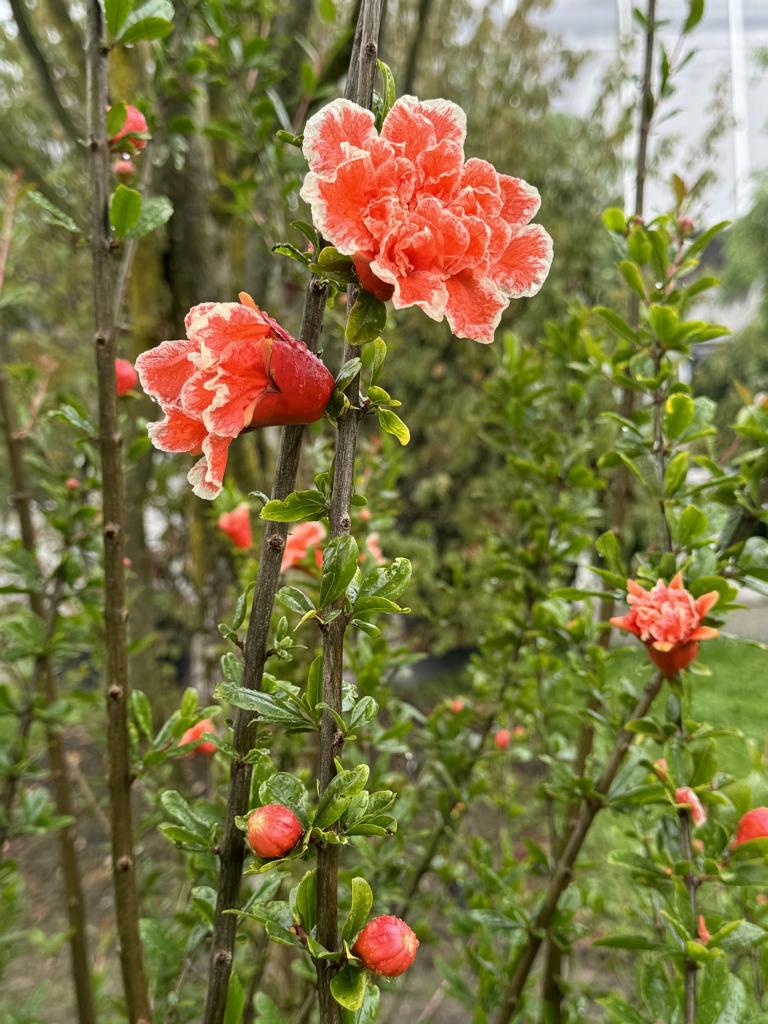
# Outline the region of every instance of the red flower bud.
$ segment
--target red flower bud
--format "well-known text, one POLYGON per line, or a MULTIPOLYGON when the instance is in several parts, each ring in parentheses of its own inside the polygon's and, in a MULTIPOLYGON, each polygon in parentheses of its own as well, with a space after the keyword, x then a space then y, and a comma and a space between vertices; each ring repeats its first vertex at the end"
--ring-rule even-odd
POLYGON ((69 490, 77 490, 80 486, 80 482, 77 478, 71 477, 65 481, 65 487, 69 490))
POLYGON ((687 216, 684 216, 679 218, 677 222, 678 230, 681 236, 685 236, 689 235, 694 231, 695 225, 693 219, 687 216))
POLYGON ((738 824, 736 834, 732 844, 733 848, 751 840, 768 838, 768 807, 760 807, 749 811, 743 815, 738 824))
POLYGON ((680 787, 675 790, 675 800, 678 805, 686 806, 690 813, 693 824, 697 827, 707 821, 707 815, 697 794, 689 787, 680 787))
POLYGON ((658 758, 653 764, 653 768, 660 780, 664 782, 668 781, 669 777, 668 765, 665 758, 658 758))
POLYGON ((124 395, 135 388, 138 381, 138 375, 133 365, 129 360, 122 358, 115 359, 115 372, 116 388, 118 396, 124 395))
POLYGON ((259 857, 267 859, 282 857, 293 849, 302 837, 303 829, 296 815, 287 807, 281 804, 273 803, 258 808, 250 815, 247 828, 247 841, 254 854, 259 857))
POLYGON ((511 738, 511 734, 510 730, 502 728, 502 729, 497 730, 494 736, 494 741, 495 747, 499 750, 505 750, 509 746, 511 738))
POLYGON ((706 926, 705 920, 703 915, 699 913, 698 920, 698 937, 700 942, 705 945, 709 942, 711 936, 706 926))
POLYGON ((228 536, 234 546, 241 549, 251 549, 253 542, 248 503, 244 501, 232 511, 223 513, 219 518, 218 523, 219 529, 228 536))
POLYGON ((127 103, 125 120, 122 127, 109 141, 110 146, 114 146, 122 140, 131 145, 138 151, 144 149, 147 143, 145 139, 134 137, 138 134, 142 135, 148 133, 148 126, 145 116, 134 106, 127 103))
POLYGON ((352 949, 353 954, 360 959, 368 970, 386 977, 395 977, 404 973, 414 962, 419 945, 419 941, 411 928, 400 918, 390 915, 383 915, 369 921, 360 933, 352 949))
MULTIPOLYGON (((178 746, 184 746, 199 740, 204 733, 214 733, 215 729, 214 722, 210 719, 204 719, 184 732, 179 742, 178 746)), ((197 754, 212 756, 217 749, 215 744, 209 741, 201 741, 191 750, 187 756, 194 756, 197 754)))
POLYGON ((464 710, 465 704, 463 700, 456 698, 451 701, 449 705, 449 709, 452 714, 458 714, 464 710))
POLYGON ((121 158, 114 161, 112 165, 112 172, 119 177, 131 177, 135 171, 135 167, 130 159, 121 158))

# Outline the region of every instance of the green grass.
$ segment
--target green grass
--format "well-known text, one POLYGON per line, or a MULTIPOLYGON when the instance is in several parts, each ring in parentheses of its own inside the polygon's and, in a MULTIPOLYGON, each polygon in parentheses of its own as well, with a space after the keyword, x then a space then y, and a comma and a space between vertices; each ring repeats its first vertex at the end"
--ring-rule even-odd
POLYGON ((713 673, 710 677, 694 676, 693 693, 693 717, 699 720, 705 720, 713 725, 739 728, 762 746, 768 739, 768 652, 745 641, 720 638, 701 643, 699 661, 713 673))

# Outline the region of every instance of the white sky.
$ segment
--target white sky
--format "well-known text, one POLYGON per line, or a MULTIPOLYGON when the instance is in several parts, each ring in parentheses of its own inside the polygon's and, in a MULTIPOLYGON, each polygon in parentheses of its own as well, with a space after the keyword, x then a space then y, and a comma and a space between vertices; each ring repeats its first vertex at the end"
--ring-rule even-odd
MULTIPOLYGON (((711 120, 711 105, 715 84, 725 76, 729 109, 732 114, 734 97, 739 112, 739 83, 746 106, 738 120, 743 130, 741 135, 729 127, 721 141, 717 157, 718 182, 708 194, 708 214, 718 219, 734 217, 738 210, 736 162, 744 168, 740 204, 742 213, 754 184, 754 174, 768 170, 768 70, 759 66, 756 57, 758 49, 768 49, 768 0, 741 0, 744 46, 736 48, 737 79, 735 95, 731 75, 731 36, 729 30, 729 0, 706 0, 704 18, 690 38, 698 53, 679 76, 677 92, 666 108, 678 112, 660 127, 661 135, 680 137, 676 161, 667 162, 666 171, 671 172, 695 155, 695 145, 711 120)), ((570 48, 591 54, 581 74, 560 102, 565 108, 585 115, 591 110, 602 72, 616 57, 619 29, 618 0, 555 0, 550 10, 539 18, 542 24, 561 34, 570 48)), ((671 23, 663 31, 663 37, 671 49, 688 7, 686 0, 657 0, 657 14, 671 23)), ((650 189, 649 209, 668 206, 669 191, 661 182, 650 189)), ((636 52, 639 61, 641 48, 641 28, 632 18, 630 24, 637 41, 636 52)), ((513 7, 516 0, 501 0, 507 11, 513 7)), ((626 0, 626 8, 633 6, 626 0)))

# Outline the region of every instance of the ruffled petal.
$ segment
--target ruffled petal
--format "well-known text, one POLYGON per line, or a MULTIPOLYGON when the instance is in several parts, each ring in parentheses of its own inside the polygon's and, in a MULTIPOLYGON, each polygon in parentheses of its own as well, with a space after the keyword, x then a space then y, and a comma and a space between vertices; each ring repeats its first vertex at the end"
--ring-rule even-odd
POLYGON ((539 210, 541 203, 540 195, 537 189, 522 179, 500 174, 498 176, 499 186, 503 202, 501 213, 502 218, 510 224, 527 224, 539 210))
POLYGON ((166 414, 165 419, 147 424, 148 433, 154 447, 160 451, 171 452, 199 452, 202 448, 202 444, 207 432, 202 422, 198 419, 190 417, 177 408, 168 407, 164 410, 166 414))
POLYGON ((633 620, 628 614, 624 616, 614 616, 609 619, 609 623, 613 626, 617 628, 631 632, 636 635, 640 634, 633 620))
POLYGON ((188 474, 188 480, 192 487, 193 491, 198 497, 208 500, 213 500, 221 493, 226 466, 228 450, 231 439, 212 436, 207 436, 202 444, 203 456, 192 468, 188 474))
POLYGON ((378 195, 370 161, 364 157, 341 164, 333 180, 326 180, 312 173, 307 174, 300 195, 311 207, 315 226, 321 234, 329 239, 339 251, 347 255, 353 255, 356 251, 373 249, 374 240, 363 219, 367 206, 378 195))
POLYGON ((169 340, 140 354, 135 363, 141 385, 146 394, 161 404, 175 403, 184 384, 194 372, 195 369, 188 356, 196 350, 195 342, 187 340, 169 340))
POLYGON ((537 293, 546 279, 551 265, 553 253, 551 237, 539 224, 523 227, 513 236, 504 252, 491 269, 491 276, 493 280, 505 294, 512 298, 531 297, 537 293))
POLYGON ((462 109, 450 101, 439 99, 421 102, 415 97, 406 95, 397 100, 386 117, 381 132, 381 137, 401 147, 405 156, 415 161, 421 152, 442 142, 451 142, 463 146, 466 135, 466 115, 462 109))
POLYGON ((452 331, 459 338, 466 338, 484 343, 492 343, 496 329, 501 319, 502 314, 508 303, 494 283, 488 278, 476 276, 469 272, 463 272, 447 279, 448 301, 446 307, 446 315, 452 331))
POLYGON ((338 166, 348 159, 353 150, 368 150, 377 138, 374 115, 369 111, 345 99, 337 99, 324 107, 309 119, 305 126, 303 140, 303 152, 311 171, 323 176, 334 177, 338 166))
POLYGON ((203 364, 219 355, 232 343, 260 339, 270 334, 270 326, 260 311, 238 303, 221 303, 211 304, 205 303, 192 309, 186 320, 187 332, 191 340, 202 349, 203 364))

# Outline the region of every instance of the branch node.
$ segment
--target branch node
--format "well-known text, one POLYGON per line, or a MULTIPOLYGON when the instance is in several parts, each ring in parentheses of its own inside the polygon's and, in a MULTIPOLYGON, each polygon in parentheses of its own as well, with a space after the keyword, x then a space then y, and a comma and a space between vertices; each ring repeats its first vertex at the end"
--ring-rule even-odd
POLYGON ((274 551, 282 551, 285 544, 285 539, 278 533, 272 533, 268 539, 268 546, 274 551))
POLYGON ((123 693, 122 687, 114 683, 108 690, 108 695, 110 699, 116 701, 122 699, 123 693))
POLYGON ((119 535, 120 529, 119 524, 113 522, 105 523, 104 530, 104 534, 105 538, 110 540, 114 539, 119 535))
POLYGON ((117 860, 116 865, 117 870, 124 873, 132 870, 133 866, 132 858, 127 855, 123 855, 117 860))

